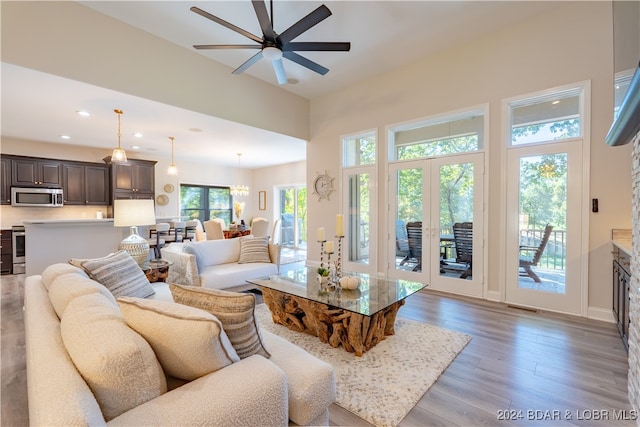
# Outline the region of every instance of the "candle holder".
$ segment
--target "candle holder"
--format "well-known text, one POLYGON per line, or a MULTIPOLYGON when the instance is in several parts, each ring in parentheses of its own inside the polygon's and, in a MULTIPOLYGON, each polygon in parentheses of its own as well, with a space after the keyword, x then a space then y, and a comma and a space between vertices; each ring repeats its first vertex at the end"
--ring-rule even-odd
POLYGON ((337 235, 335 236, 338 241, 338 250, 336 264, 336 273, 338 280, 342 277, 342 240, 344 237, 344 235, 337 235))
POLYGON ((324 268, 323 260, 324 250, 324 242, 325 244, 326 240, 320 240, 317 242, 319 242, 321 247, 320 254, 320 268, 324 268))

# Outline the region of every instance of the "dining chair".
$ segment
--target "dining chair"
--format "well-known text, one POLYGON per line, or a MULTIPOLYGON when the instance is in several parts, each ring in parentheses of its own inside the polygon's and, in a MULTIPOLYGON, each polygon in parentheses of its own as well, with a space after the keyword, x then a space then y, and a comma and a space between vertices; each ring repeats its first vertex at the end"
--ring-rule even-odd
POLYGON ((415 259, 417 263, 413 270, 414 271, 421 271, 422 261, 422 224, 421 220, 416 222, 409 222, 406 224, 407 238, 408 247, 409 255, 408 253, 409 260, 415 259))
POLYGON ((151 232, 155 235, 155 243, 153 247, 154 250, 155 260, 161 259, 161 248, 164 247, 167 241, 167 237, 169 236, 170 224, 168 223, 157 223, 151 232))
POLYGON ((456 254, 456 262, 464 265, 465 269, 460 276, 460 278, 465 279, 472 276, 472 272, 473 226, 473 222, 464 222, 460 223, 455 223, 452 228, 453 228, 454 242, 456 254))
POLYGON ((265 218, 258 217, 253 219, 251 226, 251 233, 256 237, 268 237, 269 220, 265 218))
POLYGON ((520 245, 519 250, 519 266, 522 270, 519 275, 531 277, 536 283, 541 283, 541 279, 539 277, 532 269, 533 266, 537 266, 549 240, 553 227, 552 225, 546 224, 543 234, 538 245, 536 246, 524 245, 520 245))
POLYGON ((224 239, 224 226, 223 228, 224 221, 217 218, 215 218, 204 222, 203 224, 207 240, 213 240, 224 239))

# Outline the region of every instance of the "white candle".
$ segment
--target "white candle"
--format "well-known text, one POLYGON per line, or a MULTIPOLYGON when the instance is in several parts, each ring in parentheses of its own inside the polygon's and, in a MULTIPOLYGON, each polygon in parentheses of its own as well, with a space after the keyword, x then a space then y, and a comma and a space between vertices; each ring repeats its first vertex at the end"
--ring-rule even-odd
POLYGON ((333 249, 334 243, 333 241, 327 241, 326 244, 326 248, 325 252, 328 254, 329 254, 333 253, 333 249))
POLYGON ((321 227, 317 229, 317 240, 320 241, 325 241, 325 232, 323 227, 321 227))
POLYGON ((343 215, 342 214, 338 214, 336 217, 336 235, 339 236, 344 236, 343 217, 343 215))

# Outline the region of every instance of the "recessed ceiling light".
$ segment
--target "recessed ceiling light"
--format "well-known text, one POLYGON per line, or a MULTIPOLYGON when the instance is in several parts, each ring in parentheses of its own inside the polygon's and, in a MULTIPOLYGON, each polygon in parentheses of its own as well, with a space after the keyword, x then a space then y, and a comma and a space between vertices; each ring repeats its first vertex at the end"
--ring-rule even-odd
POLYGON ((137 138, 142 138, 143 136, 144 135, 140 132, 137 132, 132 135, 137 138))
POLYGON ((68 135, 60 135, 60 138, 63 139, 68 140, 72 138, 68 135))
POLYGON ((554 101, 553 100, 552 104, 555 105, 559 104, 561 102, 558 100, 554 101))
POLYGON ((135 150, 139 150, 140 148, 140 146, 135 145, 134 144, 131 148, 135 150))
POLYGON ((89 117, 90 115, 90 113, 86 111, 82 110, 78 110, 80 111, 77 111, 77 114, 83 117, 89 117))

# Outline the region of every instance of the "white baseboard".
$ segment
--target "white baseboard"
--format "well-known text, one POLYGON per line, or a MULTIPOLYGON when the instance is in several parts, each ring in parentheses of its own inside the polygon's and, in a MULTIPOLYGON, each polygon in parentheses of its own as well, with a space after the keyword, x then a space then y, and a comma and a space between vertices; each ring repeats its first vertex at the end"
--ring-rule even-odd
POLYGON ((606 309, 594 307, 588 307, 587 317, 591 319, 603 321, 611 323, 616 323, 611 309, 606 309))
POLYGON ((486 299, 491 301, 500 302, 502 301, 501 294, 499 291, 489 291, 488 290, 486 299))

